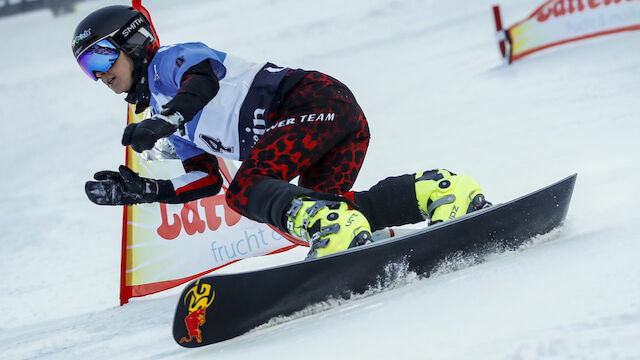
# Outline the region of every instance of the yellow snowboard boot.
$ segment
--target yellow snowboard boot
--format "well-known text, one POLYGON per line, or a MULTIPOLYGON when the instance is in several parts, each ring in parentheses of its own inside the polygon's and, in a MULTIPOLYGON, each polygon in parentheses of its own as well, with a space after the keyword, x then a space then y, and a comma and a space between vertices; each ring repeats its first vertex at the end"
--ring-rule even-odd
POLYGON ((485 198, 481 188, 477 182, 467 175, 457 175, 446 170, 436 170, 438 169, 415 174, 415 184, 416 196, 420 209, 428 220, 432 224, 456 218, 491 205, 485 198))
POLYGON ((309 243, 310 250, 306 258, 317 258, 345 250, 357 246, 363 245, 372 241, 371 230, 368 220, 357 210, 349 209, 347 203, 335 201, 317 200, 302 196, 293 200, 290 209, 286 212, 288 233, 309 243))

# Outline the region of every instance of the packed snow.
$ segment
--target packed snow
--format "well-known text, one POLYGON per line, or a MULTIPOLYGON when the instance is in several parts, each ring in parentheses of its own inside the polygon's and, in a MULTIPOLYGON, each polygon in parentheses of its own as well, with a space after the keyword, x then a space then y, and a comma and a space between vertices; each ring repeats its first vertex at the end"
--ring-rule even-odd
MULTIPOLYGON (((482 265, 449 264, 430 279, 405 278, 400 285, 374 294, 317 306, 287 322, 277 321, 236 339, 198 349, 182 349, 171 337, 172 317, 180 288, 118 306, 122 208, 96 206, 87 200, 82 187, 95 171, 115 168, 125 160, 120 140, 125 121, 125 103, 101 84, 90 82, 74 62, 69 43, 76 25, 87 13, 106 4, 98 0, 79 3, 76 13, 55 18, 45 10, 0 19, 0 116, 5 135, 0 143, 4 161, 0 187, 0 359, 178 359, 182 358, 263 359, 393 358, 398 359, 640 359, 640 216, 637 211, 640 197, 640 167, 638 145, 640 137, 640 32, 621 33, 552 48, 507 67, 498 56, 490 1, 380 0, 309 0, 185 1, 146 1, 163 44, 198 41, 247 59, 326 72, 346 83, 356 95, 369 120, 373 140, 355 189, 366 190, 384 177, 443 167, 475 176, 492 202, 504 202, 575 173, 579 174, 567 221, 562 228, 519 251, 492 255, 482 265)), ((542 0, 513 0, 503 3, 503 20, 507 26, 527 16, 542 0)), ((261 266, 304 258, 303 248, 257 260, 261 266)), ((225 270, 236 271, 257 263, 250 260, 225 270)))

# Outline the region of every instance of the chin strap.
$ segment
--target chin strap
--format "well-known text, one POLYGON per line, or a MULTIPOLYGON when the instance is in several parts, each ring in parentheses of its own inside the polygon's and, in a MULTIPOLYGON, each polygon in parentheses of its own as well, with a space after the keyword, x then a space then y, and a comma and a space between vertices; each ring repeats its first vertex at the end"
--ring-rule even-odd
POLYGON ((128 54, 132 59, 134 64, 134 68, 132 76, 133 80, 133 84, 131 88, 127 93, 128 94, 125 100, 129 103, 138 105, 136 108, 136 113, 138 114, 144 111, 149 105, 151 95, 148 83, 148 66, 157 49, 150 48, 150 39, 147 38, 142 47, 148 50, 141 54, 137 53, 128 54))
POLYGON ((136 109, 136 113, 139 113, 145 110, 149 105, 151 95, 147 81, 147 60, 145 59, 142 61, 134 61, 135 67, 133 73, 133 84, 131 89, 127 92, 127 96, 125 99, 128 103, 137 104, 136 109))

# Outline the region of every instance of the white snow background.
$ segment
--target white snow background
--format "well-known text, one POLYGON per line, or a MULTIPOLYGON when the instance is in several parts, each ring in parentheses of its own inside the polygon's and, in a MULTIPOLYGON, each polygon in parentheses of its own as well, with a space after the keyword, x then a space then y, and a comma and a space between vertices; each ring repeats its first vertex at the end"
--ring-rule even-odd
MULTIPOLYGON (((561 46, 529 57, 510 66, 502 65, 495 42, 490 0, 376 0, 308 0, 182 1, 146 1, 163 44, 197 41, 248 59, 323 71, 343 81, 353 90, 369 121, 372 135, 369 153, 354 189, 365 190, 384 177, 442 167, 472 175, 480 182, 491 202, 502 202, 540 188, 575 172, 579 174, 566 225, 556 234, 542 238, 520 252, 494 255, 484 263, 418 281, 368 297, 355 299, 314 314, 201 349, 183 349, 171 337, 172 318, 179 289, 118 307, 122 208, 98 207, 87 200, 82 186, 97 170, 114 169, 125 160, 120 140, 127 107, 102 84, 90 82, 74 61, 69 45, 77 23, 91 11, 108 3, 95 1, 80 3, 75 14, 55 18, 46 10, 0 19, 0 104, 2 172, 0 183, 0 359, 169 359, 192 358, 247 359, 640 359, 640 168, 638 144, 640 137, 640 32, 623 33, 561 46)), ((542 0, 513 0, 502 3, 505 26, 526 17, 542 0)), ((259 260, 260 265, 303 258, 304 250, 259 260)), ((248 261, 226 271, 243 269, 253 264, 248 261)))

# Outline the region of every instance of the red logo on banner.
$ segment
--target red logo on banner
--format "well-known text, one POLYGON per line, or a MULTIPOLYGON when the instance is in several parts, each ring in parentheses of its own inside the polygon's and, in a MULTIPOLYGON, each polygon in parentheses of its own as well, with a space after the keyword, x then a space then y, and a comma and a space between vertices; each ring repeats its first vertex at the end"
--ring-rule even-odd
POLYGON ((159 236, 167 240, 172 240, 178 237, 183 228, 188 235, 193 235, 197 233, 204 233, 207 228, 212 231, 218 230, 222 223, 222 219, 217 213, 216 207, 222 204, 224 211, 224 220, 226 225, 230 227, 236 224, 241 220, 242 216, 231 209, 226 203, 224 194, 220 194, 183 204, 180 214, 172 213, 172 222, 170 223, 169 216, 166 204, 160 204, 161 217, 162 221, 161 225, 156 229, 159 236), (202 209, 204 218, 200 215, 202 209))
POLYGON ((540 9, 537 14, 537 20, 540 22, 545 22, 552 16, 556 18, 564 16, 568 14, 572 14, 575 12, 582 12, 586 9, 594 9, 603 6, 607 6, 620 3, 624 1, 629 2, 637 0, 556 0, 552 5, 546 6, 540 9))

